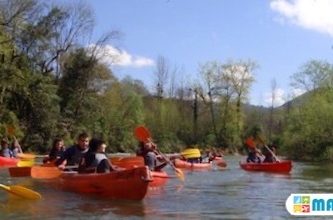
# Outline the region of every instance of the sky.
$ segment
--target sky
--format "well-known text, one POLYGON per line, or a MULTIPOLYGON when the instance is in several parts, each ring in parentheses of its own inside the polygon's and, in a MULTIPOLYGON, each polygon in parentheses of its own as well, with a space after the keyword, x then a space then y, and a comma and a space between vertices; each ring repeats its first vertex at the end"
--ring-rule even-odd
POLYGON ((331 62, 333 55, 333 0, 188 0, 85 0, 91 6, 95 14, 96 24, 94 31, 96 38, 112 30, 116 30, 122 33, 120 40, 110 42, 106 47, 111 53, 119 55, 119 59, 112 61, 111 65, 115 75, 120 79, 128 75, 134 79, 141 79, 151 91, 155 80, 153 73, 156 69, 156 60, 158 56, 163 56, 168 62, 171 67, 176 67, 182 70, 182 74, 176 77, 178 81, 184 80, 195 81, 198 77, 199 65, 212 61, 217 61, 224 63, 230 60, 254 60, 259 66, 253 73, 255 80, 250 90, 248 102, 255 105, 271 106, 272 82, 276 81, 275 99, 274 106, 279 106, 292 97, 301 93, 290 86, 292 75, 300 70, 303 65, 313 59, 331 62))

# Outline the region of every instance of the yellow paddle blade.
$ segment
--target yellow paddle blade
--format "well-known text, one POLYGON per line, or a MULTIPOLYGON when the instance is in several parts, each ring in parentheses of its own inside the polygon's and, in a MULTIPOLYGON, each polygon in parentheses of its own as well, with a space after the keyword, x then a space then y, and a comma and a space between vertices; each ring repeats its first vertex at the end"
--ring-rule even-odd
POLYGON ((195 158, 199 158, 201 155, 200 150, 196 148, 190 148, 183 150, 181 153, 181 155, 185 157, 186 159, 195 158))
POLYGON ((185 177, 183 172, 181 172, 183 171, 178 168, 175 168, 176 174, 179 179, 184 182, 185 181, 185 177))
POLYGON ((27 199, 33 200, 37 200, 42 198, 40 194, 37 192, 19 185, 8 186, 1 184, 0 183, 0 188, 5 190, 8 192, 20 197, 27 199))
POLYGON ((20 160, 19 162, 18 160, 17 166, 20 167, 32 167, 35 163, 35 161, 33 160, 20 160))

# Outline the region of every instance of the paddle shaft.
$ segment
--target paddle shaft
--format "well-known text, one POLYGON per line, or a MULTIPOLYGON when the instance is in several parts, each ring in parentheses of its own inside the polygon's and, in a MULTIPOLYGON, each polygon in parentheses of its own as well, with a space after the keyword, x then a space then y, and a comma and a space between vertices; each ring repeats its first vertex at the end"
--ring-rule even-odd
POLYGON ((264 142, 260 137, 258 137, 261 142, 262 142, 264 146, 272 155, 276 160, 276 161, 280 162, 280 160, 275 154, 264 142))
POLYGON ((23 154, 23 152, 21 147, 15 135, 13 135, 14 141, 14 145, 16 145, 19 149, 20 152, 18 152, 23 154))
MULTIPOLYGON (((152 138, 151 140, 150 132, 145 127, 141 126, 135 129, 135 135, 138 140, 146 143, 148 141, 153 143, 152 138)), ((183 181, 184 181, 184 176, 183 172, 179 169, 177 169, 171 161, 164 155, 156 149, 154 149, 154 152, 162 156, 162 157, 175 171, 178 177, 183 181)))
POLYGON ((158 150, 157 149, 155 150, 157 154, 161 155, 164 160, 176 171, 179 171, 177 169, 171 161, 162 153, 158 150))

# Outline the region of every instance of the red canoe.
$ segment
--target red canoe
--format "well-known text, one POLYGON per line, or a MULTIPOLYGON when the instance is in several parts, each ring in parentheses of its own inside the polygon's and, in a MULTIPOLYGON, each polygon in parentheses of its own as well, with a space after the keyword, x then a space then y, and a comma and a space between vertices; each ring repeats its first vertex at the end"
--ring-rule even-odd
POLYGON ((177 168, 184 169, 201 170, 207 170, 212 169, 212 163, 191 163, 183 160, 177 159, 175 159, 174 162, 175 167, 177 168))
POLYGON ((147 167, 139 167, 132 169, 107 173, 99 174, 95 173, 89 174, 80 174, 72 172, 66 172, 62 173, 57 182, 57 186, 65 191, 69 191, 82 194, 95 195, 106 198, 114 199, 137 200, 142 200, 145 196, 147 192, 149 183, 152 179, 151 174, 147 167))
POLYGON ((275 163, 248 163, 240 162, 240 167, 245 170, 250 171, 256 171, 273 172, 288 173, 291 171, 292 167, 292 161, 288 160, 284 160, 286 161, 282 161, 275 163))
POLYGON ((9 158, 0 156, 0 167, 9 167, 16 166, 19 160, 15 158, 9 158))

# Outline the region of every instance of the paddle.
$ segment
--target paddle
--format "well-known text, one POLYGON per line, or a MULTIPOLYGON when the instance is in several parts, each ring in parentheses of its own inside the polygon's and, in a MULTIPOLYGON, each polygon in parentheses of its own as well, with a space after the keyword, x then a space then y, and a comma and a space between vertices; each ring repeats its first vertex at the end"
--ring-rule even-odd
POLYGON ((160 152, 161 151, 156 150, 162 157, 176 172, 177 177, 182 181, 184 182, 185 181, 185 177, 182 171, 174 166, 174 165, 165 155, 160 152))
POLYGON ((19 185, 8 186, 1 184, 0 183, 0 188, 6 191, 22 198, 28 199, 35 200, 41 199, 41 195, 37 192, 19 185))
POLYGON ((270 152, 277 162, 280 162, 280 160, 275 154, 264 142, 261 137, 258 136, 258 138, 267 150, 270 152))
POLYGON ((49 167, 37 166, 33 166, 31 169, 31 177, 37 179, 51 179, 59 177, 62 173, 62 171, 57 167, 49 167))
MULTIPOLYGON (((151 140, 150 131, 149 133, 148 129, 143 126, 139 126, 134 129, 135 136, 139 141, 143 142, 147 142, 151 140)), ((176 168, 172 162, 163 154, 159 151, 156 150, 156 151, 175 171, 177 176, 180 180, 184 182, 185 178, 183 173, 180 169, 176 168)))
POLYGON ((35 159, 36 156, 32 154, 27 154, 23 153, 22 149, 19 143, 16 138, 15 133, 15 127, 12 125, 7 125, 6 127, 7 131, 7 135, 10 136, 12 136, 14 140, 14 145, 18 147, 19 151, 17 155, 18 158, 25 160, 25 159, 27 160, 31 160, 35 159))
POLYGON ((33 154, 19 153, 18 152, 17 157, 23 160, 34 160, 36 157, 37 156, 33 154))

